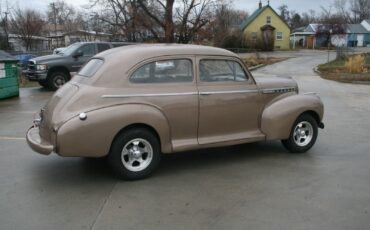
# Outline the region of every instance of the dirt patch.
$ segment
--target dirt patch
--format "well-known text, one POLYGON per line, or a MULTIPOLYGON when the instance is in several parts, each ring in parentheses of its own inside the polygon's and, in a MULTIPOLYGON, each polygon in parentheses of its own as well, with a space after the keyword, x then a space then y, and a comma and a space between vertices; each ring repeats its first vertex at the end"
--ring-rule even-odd
POLYGON ((268 65, 283 61, 289 59, 287 58, 269 57, 265 58, 249 57, 248 58, 244 58, 242 59, 247 66, 248 68, 253 67, 261 65, 268 65))
POLYGON ((320 76, 325 79, 338 81, 343 82, 370 83, 370 71, 369 73, 370 65, 370 54, 364 54, 360 55, 353 55, 349 56, 343 60, 335 60, 328 63, 322 64, 318 66, 318 71, 320 76))

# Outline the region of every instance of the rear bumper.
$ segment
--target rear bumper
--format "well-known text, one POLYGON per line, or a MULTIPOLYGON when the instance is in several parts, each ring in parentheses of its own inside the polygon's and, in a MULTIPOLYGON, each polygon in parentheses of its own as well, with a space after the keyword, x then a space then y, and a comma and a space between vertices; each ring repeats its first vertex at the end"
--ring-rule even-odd
POLYGON ((28 144, 34 151, 44 155, 48 155, 54 150, 54 146, 48 142, 41 138, 40 134, 39 133, 39 128, 35 127, 31 127, 27 132, 26 138, 28 144))

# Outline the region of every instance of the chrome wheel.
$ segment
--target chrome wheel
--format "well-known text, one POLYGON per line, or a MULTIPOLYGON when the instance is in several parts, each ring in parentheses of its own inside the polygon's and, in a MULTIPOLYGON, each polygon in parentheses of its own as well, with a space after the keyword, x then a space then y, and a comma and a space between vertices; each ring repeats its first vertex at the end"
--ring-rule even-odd
POLYGON ((127 170, 134 172, 138 172, 146 169, 150 164, 153 158, 153 149, 151 145, 147 140, 139 138, 136 138, 126 143, 122 150, 121 155, 121 159, 124 166, 127 170))
POLYGON ((65 84, 66 80, 64 76, 60 75, 56 75, 56 77, 55 75, 53 81, 55 88, 59 88, 63 85, 65 84))
POLYGON ((312 125, 309 122, 305 121, 300 121, 296 126, 293 133, 293 137, 294 141, 297 145, 302 147, 308 145, 311 141, 313 137, 314 133, 312 125))

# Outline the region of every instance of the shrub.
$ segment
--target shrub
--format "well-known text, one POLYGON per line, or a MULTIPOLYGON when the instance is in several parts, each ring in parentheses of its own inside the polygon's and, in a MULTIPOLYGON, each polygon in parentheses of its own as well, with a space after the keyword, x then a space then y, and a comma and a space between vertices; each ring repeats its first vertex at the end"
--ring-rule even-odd
POLYGON ((345 63, 345 68, 348 72, 353 73, 360 73, 364 72, 365 64, 365 57, 362 55, 354 55, 356 56, 349 57, 347 61, 345 63))
POLYGON ((227 35, 222 39, 221 46, 223 48, 247 48, 244 44, 244 36, 242 31, 238 30, 238 31, 231 32, 231 33, 227 35))

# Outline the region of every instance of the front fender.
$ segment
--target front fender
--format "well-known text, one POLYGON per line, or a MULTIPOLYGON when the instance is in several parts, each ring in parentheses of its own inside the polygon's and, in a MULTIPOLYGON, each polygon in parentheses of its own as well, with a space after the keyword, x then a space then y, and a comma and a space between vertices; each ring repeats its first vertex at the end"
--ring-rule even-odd
POLYGON ((309 94, 295 94, 290 96, 289 96, 273 102, 265 107, 261 119, 261 131, 266 135, 266 139, 270 140, 279 139, 288 139, 293 125, 296 120, 302 113, 309 112, 314 112, 319 119, 319 123, 323 118, 324 108, 321 99, 317 95, 309 94))
POLYGON ((56 150, 59 155, 64 156, 76 156, 97 157, 101 157, 108 154, 114 137, 124 128, 133 124, 144 124, 150 126, 156 131, 160 138, 161 146, 163 152, 172 152, 172 147, 170 139, 170 129, 168 121, 162 112, 153 106, 141 104, 127 104, 104 108, 87 112, 87 116, 86 120, 80 120, 78 116, 72 118, 62 125, 57 132, 57 145, 56 150))

